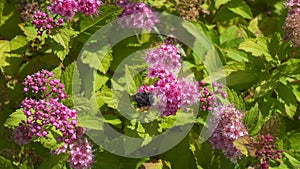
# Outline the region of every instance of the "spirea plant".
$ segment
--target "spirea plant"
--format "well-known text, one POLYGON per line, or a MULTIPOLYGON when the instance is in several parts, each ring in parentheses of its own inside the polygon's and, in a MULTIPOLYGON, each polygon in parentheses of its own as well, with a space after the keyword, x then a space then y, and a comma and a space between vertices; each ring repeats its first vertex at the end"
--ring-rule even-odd
POLYGON ((300 30, 300 0, 217 0, 213 1, 195 0, 189 1, 170 0, 43 0, 2 0, 0 4, 0 142, 0 169, 48 169, 52 168, 67 169, 190 169, 229 169, 233 168, 250 169, 283 169, 300 167, 300 106, 300 30))

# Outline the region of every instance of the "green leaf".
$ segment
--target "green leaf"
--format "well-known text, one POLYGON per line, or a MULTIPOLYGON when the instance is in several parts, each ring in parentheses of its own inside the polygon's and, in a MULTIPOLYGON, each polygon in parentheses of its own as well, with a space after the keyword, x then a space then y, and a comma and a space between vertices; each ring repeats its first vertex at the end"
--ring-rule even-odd
POLYGON ((227 57, 239 62, 249 62, 248 56, 246 52, 245 54, 245 52, 234 49, 227 49, 223 50, 225 51, 227 57))
POLYGON ((103 115, 104 117, 104 122, 114 125, 118 125, 122 124, 122 121, 116 116, 112 114, 106 114, 108 115, 103 115))
POLYGON ((15 166, 10 160, 5 158, 6 157, 0 156, 0 166, 4 169, 15 169, 19 168, 15 166))
POLYGON ((6 58, 9 54, 10 50, 10 42, 5 40, 0 40, 0 57, 1 55, 0 60, 0 68, 3 69, 1 68, 8 65, 7 61, 6 63, 6 58))
POLYGON ((234 72, 241 72, 247 69, 246 64, 241 62, 227 62, 227 65, 224 65, 223 67, 216 70, 212 72, 210 72, 209 76, 204 79, 205 82, 210 82, 210 77, 214 77, 215 80, 217 80, 221 78, 224 78, 224 75, 227 76, 234 72))
POLYGON ((218 8, 222 5, 227 3, 231 1, 232 0, 215 0, 215 4, 216 8, 218 8))
POLYGON ((4 25, 5 22, 13 16, 14 12, 13 7, 9 5, 9 4, 4 1, 0 2, 0 28, 3 24, 4 25))
POLYGON ((278 75, 276 73, 275 75, 270 77, 269 79, 261 81, 257 86, 255 89, 254 93, 254 97, 258 98, 263 96, 274 91, 279 84, 280 83, 278 79, 278 75))
POLYGON ((89 65, 90 67, 100 71, 100 72, 105 73, 107 72, 110 66, 111 62, 113 58, 112 57, 112 52, 108 46, 104 46, 103 48, 95 52, 93 51, 89 51, 87 50, 83 51, 83 52, 81 56, 82 62, 89 65))
POLYGON ((243 1, 236 0, 232 2, 233 3, 229 5, 228 9, 234 13, 241 16, 242 17, 247 19, 251 19, 252 18, 252 14, 251 10, 247 4, 243 1))
POLYGON ((252 14, 251 10, 247 4, 243 1, 237 0, 233 0, 221 7, 217 12, 215 16, 215 20, 218 21, 224 21, 229 20, 238 16, 239 16, 246 19, 250 19, 252 18, 252 14))
POLYGON ((245 110, 245 104, 243 99, 240 94, 239 94, 235 91, 232 89, 231 90, 228 88, 226 88, 227 99, 230 104, 234 105, 234 107, 241 111, 244 110, 245 110))
POLYGON ((26 46, 29 41, 26 37, 21 35, 18 35, 14 37, 10 42, 10 50, 13 51, 14 51, 26 46))
POLYGON ((10 115, 4 124, 5 127, 13 128, 19 125, 19 124, 22 120, 26 121, 26 117, 23 112, 22 109, 17 109, 14 113, 10 114, 10 115))
POLYGON ((283 151, 284 156, 288 159, 288 162, 292 164, 292 166, 297 168, 300 167, 300 163, 299 159, 297 159, 288 153, 284 152, 283 151))
POLYGON ((250 53, 254 56, 262 57, 263 56, 267 57, 271 57, 269 53, 267 44, 266 39, 260 38, 255 39, 251 38, 250 38, 248 39, 247 39, 239 45, 238 49, 243 50, 250 53))
POLYGON ((62 47, 63 48, 57 47, 53 46, 56 48, 53 49, 55 54, 59 57, 61 61, 63 61, 65 57, 69 52, 69 44, 71 39, 71 35, 70 30, 66 28, 62 28, 54 35, 52 35, 48 36, 52 39, 62 47))
MULTIPOLYGON (((93 165, 93 169, 119 169, 123 167, 123 166, 120 162, 120 157, 111 153, 104 151, 105 152, 95 151, 95 159, 93 165)), ((123 158, 128 160, 130 159, 128 158, 123 158)))
POLYGON ((76 63, 74 62, 72 63, 66 67, 66 68, 63 72, 61 78, 62 83, 65 85, 65 90, 68 95, 71 96, 72 96, 74 92, 74 94, 78 94, 80 90, 81 84, 81 80, 79 76, 79 74, 76 63))
POLYGON ((109 52, 105 54, 105 55, 102 59, 98 68, 99 71, 105 74, 108 70, 110 66, 111 62, 113 59, 112 54, 112 50, 109 51, 109 52))
POLYGON ((248 26, 249 31, 250 31, 256 35, 260 33, 259 24, 258 26, 259 22, 258 17, 257 17, 252 20, 250 22, 248 26))
POLYGON ((236 26, 234 25, 235 26, 231 26, 224 31, 221 35, 220 38, 220 43, 222 44, 226 42, 234 39, 237 38, 238 32, 238 30, 236 26))
POLYGON ((104 104, 102 103, 106 103, 108 107, 110 107, 114 109, 117 109, 117 101, 114 99, 112 91, 108 88, 104 86, 101 90, 102 91, 97 91, 96 93, 96 97, 98 106, 100 106, 100 107, 104 104))
MULTIPOLYGON (((199 169, 217 168, 221 168, 220 165, 220 160, 213 150, 212 150, 211 146, 208 142, 200 143, 199 139, 199 135, 200 131, 197 131, 200 129, 195 130, 195 127, 189 134, 189 140, 188 138, 189 144, 189 148, 192 153, 193 154, 191 158, 194 158, 196 163, 197 167, 193 167, 199 169)), ((185 151, 183 150, 178 150, 181 151, 185 151)), ((229 168, 233 168, 231 167, 226 167, 229 168)))
POLYGON ((248 131, 249 135, 252 135, 250 136, 257 134, 263 125, 265 121, 263 116, 259 110, 258 108, 258 104, 254 104, 256 105, 250 109, 248 113, 247 113, 243 119, 244 124, 246 127, 248 131))
POLYGON ((293 93, 291 88, 290 90, 290 88, 286 86, 281 83, 280 83, 276 89, 275 92, 277 93, 277 97, 279 101, 280 102, 284 104, 284 109, 286 114, 289 118, 293 118, 297 110, 297 102, 296 98, 293 93))
POLYGON ((59 44, 66 50, 70 49, 69 48, 70 36, 71 38, 70 30, 67 28, 61 28, 63 29, 59 29, 59 31, 54 35, 49 35, 49 37, 59 44))
POLYGON ((95 74, 94 86, 94 90, 96 91, 99 90, 102 86, 106 84, 106 83, 109 79, 110 78, 106 76, 101 74, 98 72, 95 74))
POLYGON ((253 143, 253 139, 250 137, 246 135, 244 136, 243 136, 234 141, 233 143, 236 148, 241 151, 241 153, 245 155, 246 156, 250 155, 254 157, 256 153, 257 148, 254 147, 253 143))
MULTIPOLYGON (((172 168, 185 169, 196 169, 196 161, 194 158, 192 151, 190 150, 189 137, 187 136, 178 144, 170 150, 163 154, 164 160, 168 161, 172 164, 172 168), (177 154, 184 154, 184 156, 180 156, 177 154)), ((168 137, 164 139, 172 139, 172 137, 175 137, 179 135, 175 134, 173 135, 168 135, 168 137)), ((212 152, 207 152, 208 153, 207 155, 205 151, 204 155, 209 157, 210 153, 212 152)), ((203 164, 202 161, 198 164, 203 164)), ((215 162, 214 160, 210 159, 211 161, 215 162)), ((209 168, 215 168, 213 167, 206 167, 209 168)), ((160 147, 165 145, 159 145, 160 147)), ((198 140, 194 138, 197 142, 198 140)), ((201 154, 196 154, 199 155, 201 154)))
POLYGON ((63 145, 61 143, 60 145, 56 139, 56 138, 58 138, 53 135, 61 136, 61 133, 53 128, 51 128, 49 127, 47 131, 48 131, 48 133, 46 137, 41 137, 37 140, 34 141, 38 141, 46 148, 54 150, 60 147, 61 146, 63 145))
POLYGON ((299 85, 292 85, 291 88, 292 86, 292 91, 296 98, 299 103, 300 101, 300 89, 299 85))
POLYGON ((289 59, 288 61, 282 64, 278 67, 278 71, 279 70, 281 74, 286 75, 291 75, 300 74, 300 59, 289 59))
POLYGON ((99 117, 87 116, 89 117, 80 117, 78 118, 78 122, 80 125, 80 126, 88 129, 99 130, 103 130, 103 121, 101 121, 99 117))
POLYGON ((79 29, 80 33, 78 38, 79 38, 80 41, 84 42, 93 34, 102 27, 104 26, 111 21, 113 21, 120 13, 121 11, 122 10, 114 5, 102 5, 104 6, 100 6, 101 13, 102 14, 97 17, 92 18, 90 17, 82 17, 79 24, 79 29))
POLYGON ((130 67, 130 66, 125 65, 125 80, 124 78, 125 82, 125 89, 126 89, 128 93, 133 94, 136 92, 139 87, 142 80, 141 76, 134 70, 135 69, 130 67))
POLYGON ((287 145, 289 146, 288 149, 293 150, 298 150, 296 151, 300 150, 300 146, 299 142, 300 138, 300 131, 298 130, 294 130, 290 132, 289 131, 287 140, 288 144, 287 145))
POLYGON ((57 155, 52 155, 48 158, 44 159, 42 163, 39 168, 46 169, 63 169, 66 164, 66 160, 68 159, 68 154, 61 154, 57 155))
POLYGON ((28 26, 23 23, 21 23, 18 25, 23 32, 26 37, 29 41, 32 40, 33 40, 38 37, 36 29, 32 26, 28 26))

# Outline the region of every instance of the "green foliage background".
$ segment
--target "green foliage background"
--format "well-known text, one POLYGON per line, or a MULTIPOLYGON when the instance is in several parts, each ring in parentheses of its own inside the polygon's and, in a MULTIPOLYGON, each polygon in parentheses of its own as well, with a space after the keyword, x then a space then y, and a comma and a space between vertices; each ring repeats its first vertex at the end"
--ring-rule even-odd
MULTIPOLYGON (((114 46, 104 59, 96 74, 80 75, 74 71, 76 60, 83 45, 94 32, 117 17, 121 10, 108 1, 100 8, 101 14, 92 18, 78 15, 76 21, 68 23, 48 36, 38 37, 34 28, 28 23, 22 23, 16 0, 1 0, 0 5, 0 129, 1 134, 0 145, 0 168, 52 168, 70 168, 66 163, 66 155, 49 155, 48 148, 58 146, 53 137, 36 141, 22 147, 11 143, 11 130, 24 118, 19 108, 21 102, 24 97, 22 82, 26 76, 42 69, 50 70, 65 84, 67 95, 72 96, 72 78, 74 73, 82 79, 76 87, 80 88, 93 75, 96 80, 93 88, 97 94, 89 96, 88 92, 83 94, 91 98, 96 96, 97 106, 88 105, 86 100, 78 98, 81 104, 77 109, 79 113, 92 112, 96 109, 100 109, 105 118, 105 122, 110 124, 117 130, 127 135, 145 138, 159 133, 172 126, 175 117, 165 117, 158 120, 152 125, 146 125, 133 121, 126 120, 117 112, 117 106, 109 89, 114 83, 111 79, 116 67, 123 59, 131 53, 155 45, 157 41, 156 35, 142 34, 142 40, 137 36, 131 37, 114 46), (34 155, 24 157, 25 151, 32 151, 34 155)), ((207 35, 217 50, 223 64, 222 70, 226 72, 226 80, 228 100, 245 115, 244 122, 251 136, 255 137, 259 134, 264 134, 269 132, 276 137, 276 145, 283 150, 282 160, 272 161, 270 168, 278 169, 291 168, 300 168, 300 106, 300 54, 298 48, 292 48, 292 43, 283 41, 284 33, 282 27, 287 12, 283 5, 284 1, 274 0, 216 0, 214 1, 199 1, 200 16, 193 24, 207 35), (210 11, 206 15, 203 11, 210 11)), ((186 119, 180 125, 195 123, 192 130, 178 145, 167 152, 156 156, 139 159, 131 159, 117 156, 106 151, 96 145, 93 146, 95 158, 93 168, 102 169, 127 169, 138 168, 142 165, 146 168, 171 168, 175 169, 214 168, 245 168, 255 164, 255 159, 249 156, 244 157, 235 164, 225 158, 220 151, 213 150, 208 142, 199 143, 198 138, 206 117, 207 112, 200 112, 197 121, 186 119)), ((202 63, 195 56, 192 50, 185 48, 186 56, 183 61, 189 65, 198 80, 203 79, 208 82, 208 75, 202 63)), ((179 16, 180 13, 176 10, 176 1, 158 0, 144 0, 157 11, 166 12, 179 16)), ((80 126, 101 130, 102 122, 79 117, 80 126)), ((70 98, 64 102, 68 107, 73 107, 73 102, 70 98)), ((141 82, 139 77, 135 77, 136 87, 141 82)), ((125 71, 126 76, 132 77, 130 71, 125 71)), ((93 60, 82 60, 89 65, 93 60)), ((219 72, 217 71, 212 74, 217 76, 219 72)))

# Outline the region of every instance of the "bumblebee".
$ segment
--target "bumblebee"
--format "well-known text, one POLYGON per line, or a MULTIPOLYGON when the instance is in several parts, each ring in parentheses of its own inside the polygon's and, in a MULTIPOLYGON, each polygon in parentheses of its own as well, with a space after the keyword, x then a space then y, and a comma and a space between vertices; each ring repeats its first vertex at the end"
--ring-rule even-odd
POLYGON ((137 93, 131 96, 133 101, 135 101, 137 103, 137 107, 139 108, 146 107, 153 105, 154 101, 154 98, 152 93, 142 92, 137 92, 137 93))

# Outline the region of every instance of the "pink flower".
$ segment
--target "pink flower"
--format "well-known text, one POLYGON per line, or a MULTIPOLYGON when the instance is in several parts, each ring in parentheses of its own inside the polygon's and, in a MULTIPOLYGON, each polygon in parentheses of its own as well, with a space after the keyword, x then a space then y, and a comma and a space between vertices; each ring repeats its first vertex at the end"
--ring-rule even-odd
POLYGON ((78 12, 81 12, 85 14, 86 15, 90 15, 90 16, 94 14, 95 14, 99 13, 97 11, 99 7, 103 4, 101 1, 97 0, 78 0, 78 4, 77 8, 78 12))
POLYGON ((70 147, 68 162, 69 162, 71 167, 75 169, 86 169, 90 168, 93 161, 92 147, 91 146, 87 139, 80 139, 75 142, 69 145, 69 149, 70 147))
POLYGON ((38 10, 38 11, 35 12, 33 16, 33 21, 31 22, 33 26, 37 29, 38 35, 42 35, 45 30, 47 34, 50 34, 52 29, 56 27, 58 27, 64 22, 62 18, 59 18, 55 23, 55 20, 47 15, 46 13, 38 10))
POLYGON ((136 2, 138 3, 120 3, 121 5, 119 6, 123 8, 123 12, 119 15, 118 23, 124 28, 140 28, 145 29, 149 31, 151 31, 151 30, 158 21, 158 17, 157 16, 152 10, 149 6, 144 3, 140 2, 136 2))
POLYGON ((77 10, 78 2, 75 0, 51 0, 51 5, 46 9, 50 10, 52 14, 58 14, 65 17, 69 20, 76 14, 77 10))
POLYGON ((246 129, 244 125, 243 125, 241 121, 242 119, 242 114, 236 109, 231 105, 223 105, 213 109, 212 114, 212 118, 210 121, 209 129, 208 129, 212 134, 209 140, 210 143, 214 149, 218 149, 222 150, 222 151, 226 157, 231 159, 234 163, 241 155, 241 152, 237 149, 234 147, 233 142, 239 138, 248 134, 246 129))
POLYGON ((31 134, 30 128, 23 123, 20 123, 19 126, 17 126, 13 132, 13 137, 15 142, 19 145, 27 144, 31 141, 32 137, 32 132, 31 134))
POLYGON ((147 62, 150 66, 155 68, 162 67, 167 70, 173 70, 177 71, 180 69, 181 65, 180 61, 181 57, 177 48, 171 44, 163 44, 159 46, 159 48, 153 50, 147 53, 147 55, 145 58, 146 64, 147 62))

